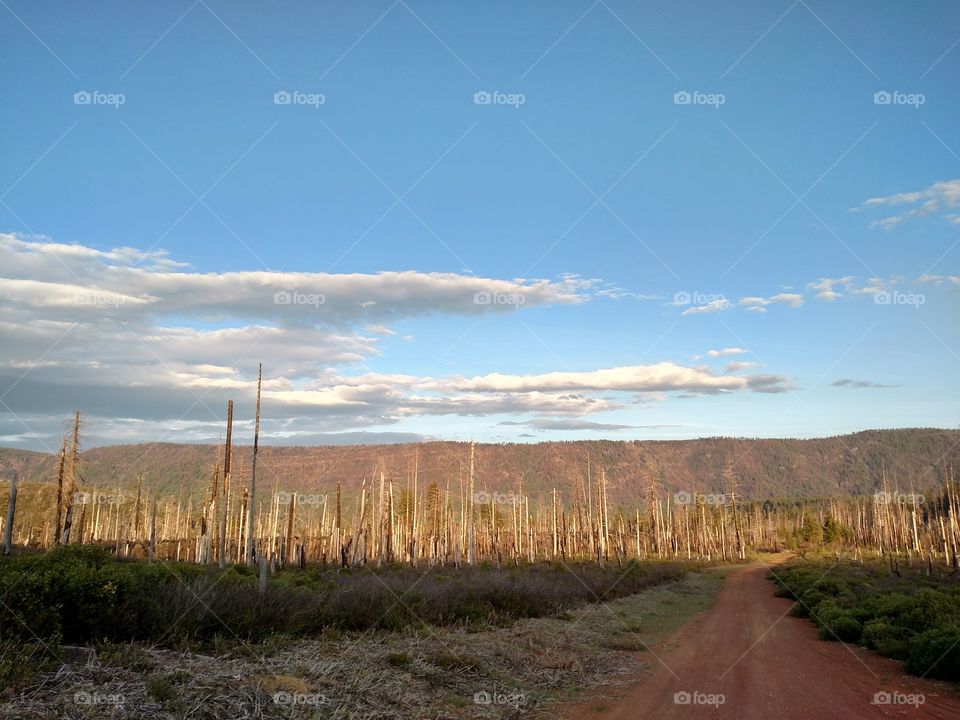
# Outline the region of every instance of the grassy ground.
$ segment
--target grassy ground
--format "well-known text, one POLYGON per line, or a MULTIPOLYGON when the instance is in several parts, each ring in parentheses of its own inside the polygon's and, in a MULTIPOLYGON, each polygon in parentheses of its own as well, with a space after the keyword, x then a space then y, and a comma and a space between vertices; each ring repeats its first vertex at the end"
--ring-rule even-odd
MULTIPOLYGON (((582 690, 600 685, 614 685, 633 682, 632 676, 625 674, 637 669, 638 659, 642 669, 657 662, 646 650, 677 630, 694 616, 708 609, 722 587, 726 577, 737 566, 720 566, 688 574, 683 580, 653 588, 643 593, 608 603, 602 608, 591 608, 590 612, 601 616, 597 618, 603 637, 598 639, 595 649, 599 655, 603 655, 603 649, 642 654, 626 664, 624 670, 610 676, 600 675, 585 683, 565 688, 559 697, 574 699, 582 690)), ((592 702, 594 710, 604 710, 604 699, 597 699, 592 702)))
POLYGON ((84 718, 105 717, 170 718, 472 718, 551 717, 550 704, 575 697, 580 690, 615 681, 617 676, 635 672, 640 663, 656 662, 644 649, 711 604, 725 577, 725 570, 708 568, 610 602, 583 604, 550 617, 524 618, 498 626, 485 623, 442 625, 410 624, 395 632, 374 628, 364 632, 329 629, 313 639, 274 638, 255 644, 226 641, 206 652, 178 651, 141 644, 103 644, 92 650, 75 650, 73 658, 44 673, 17 694, 9 693, 0 715, 12 718, 84 718))

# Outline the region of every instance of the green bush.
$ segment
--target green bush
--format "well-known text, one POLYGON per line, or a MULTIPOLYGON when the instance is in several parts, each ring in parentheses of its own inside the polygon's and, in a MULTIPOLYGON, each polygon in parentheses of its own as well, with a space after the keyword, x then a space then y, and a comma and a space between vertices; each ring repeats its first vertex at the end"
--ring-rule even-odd
POLYGON ((776 594, 800 600, 790 610, 797 617, 808 617, 819 626, 821 639, 859 642, 887 656, 906 661, 908 672, 956 681, 960 679, 960 579, 945 575, 935 576, 920 568, 892 575, 886 562, 838 565, 821 561, 797 561, 778 568, 771 574, 778 586, 776 594))
POLYGON ((842 642, 858 643, 864 627, 853 615, 849 610, 842 609, 830 601, 826 601, 814 609, 814 619, 820 628, 820 638, 826 640, 838 640, 842 642))
POLYGON ((898 619, 898 623, 915 631, 920 632, 927 629, 949 625, 960 625, 960 603, 957 598, 930 588, 922 588, 913 596, 912 601, 898 619))
POLYGON ((93 643, 105 645, 142 640, 181 648, 193 643, 261 642, 277 632, 305 636, 317 635, 332 627, 340 630, 399 629, 426 623, 474 626, 483 623, 506 625, 521 617, 558 616, 583 603, 622 597, 666 581, 680 579, 692 565, 675 562, 632 563, 604 568, 591 564, 544 564, 516 567, 418 568, 397 565, 380 568, 361 567, 345 573, 333 568, 287 569, 271 577, 264 595, 257 592, 257 574, 253 568, 233 564, 222 571, 212 566, 158 562, 119 561, 97 548, 70 546, 42 554, 27 554, 0 559, 0 595, 13 612, 0 613, 0 638, 24 643, 37 636, 70 644, 93 643))
POLYGON ((909 656, 907 660, 907 670, 911 673, 949 681, 960 681, 960 627, 946 627, 927 630, 913 638, 909 644, 909 656))
POLYGON ((910 596, 897 592, 881 593, 866 596, 861 604, 870 614, 871 618, 885 619, 892 624, 899 624, 899 618, 912 606, 913 600, 910 596))
POLYGON ((875 619, 866 623, 863 629, 862 641, 865 646, 887 656, 902 660, 907 660, 909 641, 912 633, 909 629, 891 624, 886 619, 875 619))

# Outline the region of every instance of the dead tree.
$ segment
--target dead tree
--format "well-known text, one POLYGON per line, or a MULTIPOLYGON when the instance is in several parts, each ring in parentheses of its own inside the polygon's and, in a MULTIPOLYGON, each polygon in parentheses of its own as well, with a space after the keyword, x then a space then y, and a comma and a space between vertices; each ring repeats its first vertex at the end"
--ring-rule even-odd
POLYGON ((260 425, 261 392, 262 380, 262 364, 259 364, 255 420, 255 432, 251 476, 247 509, 246 545, 245 550, 245 562, 249 564, 255 562, 254 547, 254 503, 256 488, 256 475, 260 425))
POLYGON ((17 497, 17 473, 15 470, 11 477, 11 484, 7 511, 4 530, 4 555, 10 555, 12 550, 12 542, 13 528, 15 517, 15 512, 17 497))

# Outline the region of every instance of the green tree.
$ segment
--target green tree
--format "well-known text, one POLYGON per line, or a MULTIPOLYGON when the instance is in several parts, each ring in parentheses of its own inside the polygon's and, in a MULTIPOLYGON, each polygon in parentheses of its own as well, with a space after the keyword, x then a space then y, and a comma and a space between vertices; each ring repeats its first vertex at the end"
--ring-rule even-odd
POLYGON ((829 513, 825 519, 822 531, 822 538, 825 543, 829 544, 839 541, 843 536, 843 528, 837 520, 829 513))
POLYGON ((811 514, 805 514, 801 530, 801 535, 804 543, 811 545, 819 545, 823 540, 823 529, 820 524, 811 514))

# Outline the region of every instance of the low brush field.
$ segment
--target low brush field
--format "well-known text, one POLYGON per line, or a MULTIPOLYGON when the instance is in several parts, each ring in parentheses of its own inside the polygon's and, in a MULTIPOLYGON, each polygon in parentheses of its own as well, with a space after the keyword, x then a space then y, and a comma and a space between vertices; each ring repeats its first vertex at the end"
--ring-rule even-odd
POLYGON ((619 565, 545 563, 498 568, 494 566, 417 568, 392 566, 331 570, 290 568, 270 576, 265 593, 259 593, 255 571, 243 566, 212 567, 158 562, 119 561, 94 548, 68 547, 42 554, 22 554, 0 560, 0 687, 0 716, 14 718, 312 718, 426 718, 539 716, 552 702, 637 668, 637 653, 712 601, 722 582, 723 570, 683 562, 630 562, 619 565))

